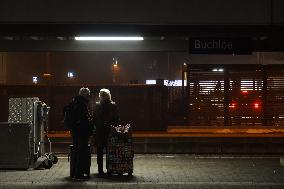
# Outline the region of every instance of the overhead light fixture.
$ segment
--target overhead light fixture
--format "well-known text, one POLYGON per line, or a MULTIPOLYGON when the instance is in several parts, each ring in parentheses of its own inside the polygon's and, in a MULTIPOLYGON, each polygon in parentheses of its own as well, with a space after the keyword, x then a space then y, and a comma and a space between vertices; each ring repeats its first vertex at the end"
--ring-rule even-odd
POLYGON ((96 37, 75 37, 75 40, 88 40, 86 41, 90 40, 105 41, 139 41, 144 40, 144 38, 139 36, 125 37, 108 37, 98 36, 96 37))
POLYGON ((50 77, 52 75, 49 73, 44 73, 43 76, 46 77, 50 77))

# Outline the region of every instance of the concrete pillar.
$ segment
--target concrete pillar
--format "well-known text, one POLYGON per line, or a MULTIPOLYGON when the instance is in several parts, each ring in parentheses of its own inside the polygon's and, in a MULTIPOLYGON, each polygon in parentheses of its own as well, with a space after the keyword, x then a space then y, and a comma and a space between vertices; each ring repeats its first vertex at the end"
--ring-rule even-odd
POLYGON ((7 80, 7 52, 0 52, 0 84, 6 84, 7 80))
POLYGON ((45 73, 47 73, 51 74, 51 71, 50 66, 51 68, 50 63, 50 59, 51 53, 50 52, 46 52, 45 56, 46 54, 46 66, 45 73))

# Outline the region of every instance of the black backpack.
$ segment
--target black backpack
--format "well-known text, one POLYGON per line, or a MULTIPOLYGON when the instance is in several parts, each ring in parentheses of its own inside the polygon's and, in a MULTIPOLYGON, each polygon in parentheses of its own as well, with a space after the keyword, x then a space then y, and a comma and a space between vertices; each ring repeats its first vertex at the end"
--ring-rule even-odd
POLYGON ((71 130, 75 127, 76 123, 76 116, 74 111, 75 109, 75 104, 76 103, 72 102, 70 103, 64 107, 63 112, 64 118, 63 120, 64 128, 68 130, 71 130))

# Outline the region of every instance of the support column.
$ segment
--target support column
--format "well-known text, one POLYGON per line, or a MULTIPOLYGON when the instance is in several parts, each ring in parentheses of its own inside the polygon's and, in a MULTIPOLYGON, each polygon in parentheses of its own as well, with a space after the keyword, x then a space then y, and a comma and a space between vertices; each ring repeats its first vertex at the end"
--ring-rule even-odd
POLYGON ((229 106, 230 99, 229 98, 229 90, 230 86, 229 75, 228 75, 229 73, 227 69, 229 68, 225 68, 224 71, 224 106, 223 104, 224 108, 224 126, 228 126, 230 125, 230 121, 229 106))
POLYGON ((7 82, 7 53, 5 52, 0 52, 0 84, 6 84, 7 82))
POLYGON ((267 118, 268 118, 267 113, 267 104, 268 106, 267 101, 267 72, 266 68, 267 69, 265 65, 262 65, 262 79, 263 83, 262 90, 262 109, 263 107, 262 112, 262 126, 266 126, 268 125, 267 118))
POLYGON ((185 90, 184 87, 185 89, 184 83, 186 71, 184 69, 184 65, 182 68, 182 99, 184 99, 185 95, 185 90))
POLYGON ((51 62, 50 58, 51 54, 50 52, 46 52, 45 54, 46 66, 45 73, 43 74, 47 74, 43 77, 45 78, 46 90, 46 96, 48 105, 50 105, 52 100, 51 99, 51 88, 52 76, 50 70, 50 62, 51 62))
POLYGON ((50 63, 50 59, 51 53, 50 52, 46 52, 46 73, 47 73, 51 74, 50 63))
POLYGON ((191 124, 190 115, 191 111, 190 113, 190 101, 191 103, 190 94, 190 67, 188 63, 186 66, 186 85, 187 83, 186 87, 185 96, 186 101, 185 99, 185 105, 186 109, 185 111, 186 115, 185 120, 187 123, 187 124, 191 124))
POLYGON ((280 159, 280 165, 284 167, 284 156, 281 156, 280 159))

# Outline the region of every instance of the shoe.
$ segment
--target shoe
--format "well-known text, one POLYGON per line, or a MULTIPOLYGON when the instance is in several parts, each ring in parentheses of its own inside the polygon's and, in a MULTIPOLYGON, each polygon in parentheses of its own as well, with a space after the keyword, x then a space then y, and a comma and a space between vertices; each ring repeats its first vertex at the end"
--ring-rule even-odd
POLYGON ((75 176, 74 179, 77 180, 86 180, 90 179, 90 177, 85 175, 81 175, 79 176, 75 176))
POLYGON ((86 174, 84 174, 84 176, 86 179, 90 179, 90 175, 86 174))
POLYGON ((104 178, 105 174, 104 172, 99 172, 97 176, 99 178, 104 178))

